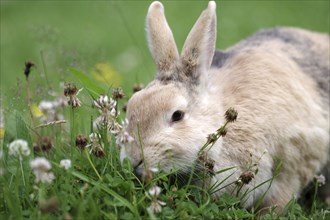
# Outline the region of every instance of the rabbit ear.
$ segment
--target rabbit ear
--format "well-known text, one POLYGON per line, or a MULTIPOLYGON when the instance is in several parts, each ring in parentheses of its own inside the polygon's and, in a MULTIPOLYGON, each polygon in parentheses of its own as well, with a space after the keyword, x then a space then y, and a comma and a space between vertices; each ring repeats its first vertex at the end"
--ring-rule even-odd
POLYGON ((159 75, 166 75, 166 74, 170 75, 172 71, 170 71, 173 67, 173 66, 177 64, 179 59, 179 55, 173 36, 171 29, 169 27, 164 14, 164 7, 160 2, 156 1, 150 5, 147 16, 147 20, 146 25, 149 47, 154 60, 158 68, 159 75))
POLYGON ((182 61, 185 71, 186 75, 195 78, 199 78, 199 74, 201 74, 202 70, 206 70, 210 68, 214 53, 215 49, 216 33, 216 4, 214 1, 210 1, 206 10, 204 10, 190 32, 184 44, 181 57, 182 61))

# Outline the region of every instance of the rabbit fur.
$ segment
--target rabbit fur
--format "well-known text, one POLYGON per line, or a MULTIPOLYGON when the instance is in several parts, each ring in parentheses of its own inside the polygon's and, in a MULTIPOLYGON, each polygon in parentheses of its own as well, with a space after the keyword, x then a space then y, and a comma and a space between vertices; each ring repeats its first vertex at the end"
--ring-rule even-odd
MULTIPOLYGON (((214 161, 214 171, 232 167, 236 168, 216 175, 211 179, 211 184, 222 181, 231 174, 222 186, 238 179, 251 163, 257 163, 258 172, 249 184, 244 185, 242 192, 272 178, 279 159, 283 162, 279 175, 272 181, 257 187, 249 196, 243 206, 250 207, 267 191, 262 203, 262 207, 277 206, 279 211, 294 197, 298 197, 301 191, 325 165, 329 156, 329 35, 312 32, 296 28, 277 28, 262 30, 224 52, 215 51, 216 33, 216 2, 210 1, 206 10, 204 10, 190 32, 179 55, 172 33, 165 18, 163 5, 159 2, 152 2, 147 13, 146 25, 149 47, 157 68, 157 77, 146 88, 134 94, 127 104, 127 116, 129 123, 127 130, 135 140, 121 148, 121 160, 127 157, 131 160, 137 174, 142 176, 148 169, 159 168, 167 172, 176 169, 188 173, 193 162, 197 160, 197 155, 202 146, 206 143, 208 135, 215 132, 225 122, 224 115, 226 110, 232 106, 238 113, 237 121, 229 124, 227 134, 218 140, 208 153, 208 157, 214 161), (173 113, 179 110, 184 113, 182 120, 172 121, 173 113)), ((226 191, 232 192, 235 186, 233 184, 216 193, 216 198, 226 191)))

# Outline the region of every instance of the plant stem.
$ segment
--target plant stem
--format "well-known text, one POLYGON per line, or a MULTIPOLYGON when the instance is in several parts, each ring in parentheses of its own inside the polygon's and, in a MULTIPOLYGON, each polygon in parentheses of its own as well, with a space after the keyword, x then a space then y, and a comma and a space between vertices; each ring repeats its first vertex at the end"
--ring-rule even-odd
POLYGON ((23 168, 22 163, 22 159, 19 158, 21 171, 22 175, 23 184, 25 187, 26 183, 25 185, 25 180, 23 168))
POLYGON ((44 58, 43 52, 41 49, 40 54, 41 58, 44 72, 45 77, 47 85, 48 85, 49 91, 50 93, 52 90, 52 88, 49 82, 48 77, 47 71, 44 58))
POLYGON ((102 178, 96 169, 93 163, 90 158, 90 156, 87 150, 84 150, 85 153, 88 160, 97 176, 98 176, 99 180, 103 181, 102 180, 102 178))
POLYGON ((31 118, 32 126, 30 127, 34 127, 34 120, 33 113, 31 107, 31 102, 30 91, 29 80, 30 79, 26 78, 26 99, 30 114, 31 118))
POLYGON ((313 201, 311 209, 311 213, 315 213, 316 207, 316 200, 318 189, 319 183, 317 179, 316 178, 315 185, 314 193, 313 197, 313 201))
POLYGON ((71 149, 70 147, 71 159, 73 155, 73 150, 75 143, 74 136, 75 138, 75 125, 74 121, 75 123, 74 116, 75 118, 74 109, 72 106, 71 111, 70 119, 71 139, 71 149))

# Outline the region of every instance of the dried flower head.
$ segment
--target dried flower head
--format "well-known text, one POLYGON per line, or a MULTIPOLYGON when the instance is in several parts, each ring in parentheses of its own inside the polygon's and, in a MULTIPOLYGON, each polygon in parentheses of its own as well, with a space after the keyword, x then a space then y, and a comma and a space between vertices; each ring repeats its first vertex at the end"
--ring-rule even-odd
POLYGON ((52 197, 47 200, 41 200, 39 203, 39 207, 41 211, 41 212, 46 213, 52 213, 58 210, 59 206, 59 202, 57 197, 54 196, 52 197))
POLYGON ((76 146, 81 150, 84 150, 86 147, 88 143, 88 142, 87 138, 85 136, 81 134, 77 135, 75 142, 76 146))
POLYGON ((237 111, 233 108, 229 108, 225 113, 225 118, 227 122, 234 122, 237 118, 238 115, 237 111))
POLYGON ((35 182, 37 183, 41 182, 44 183, 48 183, 50 184, 55 178, 54 174, 51 171, 50 173, 51 166, 50 162, 46 159, 42 157, 37 157, 39 158, 36 158, 30 162, 30 167, 31 167, 33 172, 36 177, 35 182))
POLYGON ((64 88, 64 96, 69 97, 71 96, 75 96, 77 94, 78 90, 76 86, 72 83, 65 83, 64 88))
POLYGON ((30 154, 30 149, 29 149, 27 141, 20 139, 18 139, 12 142, 8 145, 9 151, 9 155, 17 157, 21 160, 22 160, 24 156, 29 156, 30 154))
POLYGON ((105 153, 103 147, 99 144, 97 144, 92 147, 92 151, 91 151, 93 155, 97 157, 101 157, 105 156, 105 153))
POLYGON ((48 136, 42 136, 39 140, 38 145, 33 146, 33 149, 36 151, 47 151, 51 150, 53 146, 51 138, 48 136))
POLYGON ((254 177, 254 173, 251 171, 247 171, 243 172, 240 176, 241 181, 245 184, 249 184, 250 182, 254 177))
POLYGON ((154 173, 150 170, 149 169, 144 172, 143 173, 141 178, 143 182, 147 183, 151 181, 154 177, 154 173))
POLYGON ((27 80, 28 78, 32 67, 36 65, 30 61, 26 61, 25 64, 24 74, 25 74, 27 80))
POLYGON ((125 103, 122 109, 123 112, 126 112, 127 111, 127 107, 128 103, 125 103))
POLYGON ((69 170, 67 169, 71 168, 71 160, 67 159, 64 159, 60 161, 60 167, 64 168, 65 170, 69 170))
POLYGON ((112 98, 116 100, 124 98, 125 96, 124 92, 123 92, 122 88, 114 88, 112 91, 112 98))
POLYGON ((145 86, 141 83, 136 83, 135 85, 134 83, 133 89, 133 93, 135 93, 143 89, 144 87, 145 86))
POLYGON ((214 133, 210 134, 207 136, 207 143, 210 144, 216 142, 218 138, 216 134, 214 133))
POLYGON ((218 130, 218 134, 223 137, 227 134, 227 128, 224 126, 223 126, 219 129, 218 130))
POLYGON ((79 89, 79 92, 77 88, 74 84, 70 83, 66 83, 64 87, 64 97, 65 95, 68 99, 68 104, 74 108, 79 107, 81 106, 81 102, 78 98, 77 96, 80 91, 79 89))

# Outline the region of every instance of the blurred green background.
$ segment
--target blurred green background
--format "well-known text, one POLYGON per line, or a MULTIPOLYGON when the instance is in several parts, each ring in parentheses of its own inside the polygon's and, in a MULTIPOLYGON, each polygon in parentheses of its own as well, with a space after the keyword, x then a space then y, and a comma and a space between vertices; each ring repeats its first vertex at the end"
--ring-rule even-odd
MULTIPOLYGON (((30 80, 33 102, 38 103, 41 99, 47 99, 49 86, 59 93, 60 90, 60 82, 77 81, 67 68, 73 67, 86 73, 97 83, 105 88, 109 88, 113 84, 122 86, 127 94, 131 94, 131 88, 134 82, 141 82, 145 84, 154 78, 155 68, 148 49, 145 36, 145 17, 151 1, 1 1, 1 61, 0 65, 1 77, 1 93, 3 105, 9 105, 13 97, 16 101, 25 100, 25 78, 23 73, 25 60, 35 62, 37 68, 33 70, 30 76, 30 80)), ((317 31, 329 33, 329 1, 217 1, 217 11, 218 29, 217 48, 224 49, 262 28, 278 26, 295 26, 317 31)), ((174 34, 178 48, 181 48, 188 33, 203 9, 207 7, 207 1, 163 1, 168 22, 174 34)))

